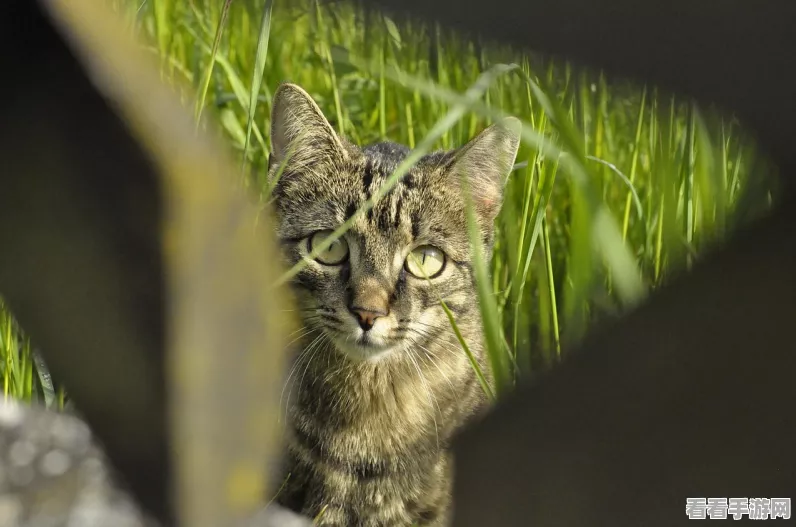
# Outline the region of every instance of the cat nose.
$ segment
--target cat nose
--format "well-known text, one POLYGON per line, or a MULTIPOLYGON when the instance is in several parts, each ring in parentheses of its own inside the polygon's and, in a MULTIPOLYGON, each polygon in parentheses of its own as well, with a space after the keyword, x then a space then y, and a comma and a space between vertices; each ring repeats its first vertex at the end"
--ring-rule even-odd
POLYGON ((353 306, 349 308, 351 312, 356 318, 363 331, 367 331, 371 329, 375 323, 376 319, 389 315, 387 311, 376 308, 366 308, 353 306))

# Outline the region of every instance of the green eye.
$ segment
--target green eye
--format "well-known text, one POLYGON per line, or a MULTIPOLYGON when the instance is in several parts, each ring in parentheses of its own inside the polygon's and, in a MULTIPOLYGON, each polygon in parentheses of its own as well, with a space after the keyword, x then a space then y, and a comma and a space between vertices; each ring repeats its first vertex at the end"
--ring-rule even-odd
POLYGON ((440 250, 432 246, 426 245, 415 248, 407 258, 405 264, 405 269, 414 276, 420 278, 433 278, 440 274, 444 267, 445 261, 445 254, 440 250))
MULTIPOLYGON (((316 260, 321 263, 327 265, 338 265, 344 262, 348 258, 349 250, 346 240, 342 238, 337 238, 329 247, 322 251, 317 255, 316 260)), ((329 230, 325 230, 317 232, 311 236, 308 241, 308 249, 311 253, 314 248, 321 244, 325 239, 331 235, 333 231, 329 230)))

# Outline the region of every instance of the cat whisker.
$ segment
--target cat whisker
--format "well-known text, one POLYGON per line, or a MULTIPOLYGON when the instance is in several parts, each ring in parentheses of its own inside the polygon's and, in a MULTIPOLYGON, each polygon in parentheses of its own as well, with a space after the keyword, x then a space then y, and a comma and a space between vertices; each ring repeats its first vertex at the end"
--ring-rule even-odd
MULTIPOLYGON (((432 390, 429 387, 419 365, 414 357, 415 351, 410 348, 408 355, 418 373, 419 379, 425 390, 429 399, 433 406, 436 406, 438 413, 442 416, 441 410, 432 390)), ((431 416, 434 424, 437 450, 439 448, 439 431, 435 413, 432 408, 431 416)))
POLYGON ((429 335, 436 334, 440 332, 448 331, 452 329, 449 324, 439 325, 435 325, 422 322, 418 321, 406 327, 412 330, 422 329, 428 332, 429 335))
MULTIPOLYGON (((422 337, 426 340, 434 340, 437 347, 450 353, 458 353, 463 351, 459 343, 455 344, 452 342, 448 342, 439 338, 439 335, 432 335, 417 329, 409 329, 414 333, 422 337)), ((420 345, 416 339, 411 339, 418 345, 420 345)), ((424 348, 429 353, 434 356, 428 349, 424 348)))
POLYGON ((331 322, 335 323, 339 325, 342 324, 342 320, 340 318, 333 315, 323 314, 321 314, 320 317, 323 321, 331 322))
POLYGON ((449 341, 438 339, 436 343, 438 347, 450 353, 461 353, 464 351, 463 348, 458 340, 453 341, 449 341))
MULTIPOLYGON (((322 332, 314 338, 312 342, 308 345, 303 354, 307 358, 302 376, 298 383, 298 387, 301 388, 306 373, 318 350, 319 344, 323 342, 327 338, 325 333, 322 332)), ((292 387, 288 394, 285 404, 285 410, 286 416, 289 411, 290 405, 290 400, 292 393, 292 387)), ((281 399, 280 401, 280 409, 281 407, 281 399)))
POLYGON ((430 324, 425 322, 419 321, 413 321, 412 324, 422 325, 423 326, 431 328, 440 330, 450 328, 450 324, 446 322, 441 325, 430 324))
POLYGON ((424 329, 420 328, 407 328, 407 332, 413 333, 428 340, 433 339, 437 336, 436 334, 424 329))
POLYGON ((288 336, 288 338, 300 332, 305 331, 299 335, 285 345, 285 349, 289 347, 294 343, 304 337, 316 329, 314 328, 309 328, 305 325, 300 328, 292 332, 288 336))
MULTIPOLYGON (((283 400, 285 390, 289 385, 291 379, 304 357, 306 356, 309 350, 309 346, 308 348, 303 349, 292 366, 288 376, 283 384, 283 388, 280 395, 280 400, 278 408, 280 409, 279 416, 281 417, 282 400, 283 400)), ((304 335, 310 334, 314 331, 321 331, 318 329, 312 329, 304 335)), ((289 393, 288 398, 289 400, 289 393)))
MULTIPOLYGON (((295 373, 303 364, 305 367, 306 372, 306 367, 314 358, 313 352, 320 341, 327 337, 324 332, 322 327, 314 328, 314 331, 319 332, 308 345, 306 345, 297 359, 292 369, 291 374, 295 373)), ((288 394, 288 399, 285 406, 287 408, 289 404, 290 392, 288 394)), ((281 399, 280 404, 281 406, 281 399)))
POLYGON ((456 391, 449 377, 434 359, 435 355, 427 348, 420 344, 415 341, 415 344, 426 352, 428 358, 430 363, 435 366, 444 378, 450 387, 452 393, 456 391))

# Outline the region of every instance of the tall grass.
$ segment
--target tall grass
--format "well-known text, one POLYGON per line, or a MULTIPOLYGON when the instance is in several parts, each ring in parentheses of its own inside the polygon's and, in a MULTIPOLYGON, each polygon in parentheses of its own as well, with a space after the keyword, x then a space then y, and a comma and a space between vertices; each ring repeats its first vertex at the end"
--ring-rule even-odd
MULTIPOLYGON (((540 372, 555 364, 591 327, 641 302, 649 292, 695 263, 706 250, 725 239, 734 229, 768 209, 775 195, 774 171, 734 118, 651 86, 639 85, 507 47, 469 40, 435 25, 399 20, 346 3, 277 0, 225 1, 113 0, 113 4, 148 50, 160 60, 163 79, 182 91, 187 109, 219 123, 226 142, 240 154, 244 182, 266 207, 269 194, 265 180, 271 93, 281 81, 292 81, 308 89, 338 132, 360 145, 388 138, 414 147, 414 156, 395 173, 394 182, 416 157, 429 150, 458 147, 501 116, 514 115, 524 121, 523 142, 506 188, 504 207, 496 223, 497 234, 488 283, 480 280, 490 353, 506 390, 519 374, 540 372)), ((0 353, 7 396, 29 398, 43 392, 29 346, 8 312, 0 306, 0 353)))

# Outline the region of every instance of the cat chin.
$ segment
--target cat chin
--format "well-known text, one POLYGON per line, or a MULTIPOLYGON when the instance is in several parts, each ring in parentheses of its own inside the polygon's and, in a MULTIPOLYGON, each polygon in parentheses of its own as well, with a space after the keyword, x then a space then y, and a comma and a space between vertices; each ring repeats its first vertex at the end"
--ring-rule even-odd
POLYGON ((350 359, 358 362, 373 361, 380 361, 392 355, 398 346, 392 345, 388 346, 369 344, 365 345, 348 342, 350 343, 334 343, 337 350, 350 359))

